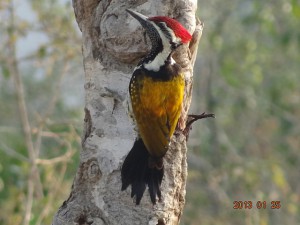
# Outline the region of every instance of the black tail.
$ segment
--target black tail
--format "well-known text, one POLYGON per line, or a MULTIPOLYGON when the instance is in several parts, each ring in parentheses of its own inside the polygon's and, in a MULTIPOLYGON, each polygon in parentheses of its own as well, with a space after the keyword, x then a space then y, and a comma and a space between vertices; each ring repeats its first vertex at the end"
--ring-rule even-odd
POLYGON ((126 158, 123 164, 121 173, 122 181, 122 191, 126 189, 131 184, 131 197, 135 196, 137 205, 139 204, 146 188, 147 184, 149 188, 150 197, 153 204, 157 203, 156 202, 156 195, 160 200, 161 196, 161 192, 160 187, 162 180, 164 171, 162 162, 162 158, 158 159, 153 159, 149 154, 141 138, 135 141, 134 145, 129 153, 126 158))

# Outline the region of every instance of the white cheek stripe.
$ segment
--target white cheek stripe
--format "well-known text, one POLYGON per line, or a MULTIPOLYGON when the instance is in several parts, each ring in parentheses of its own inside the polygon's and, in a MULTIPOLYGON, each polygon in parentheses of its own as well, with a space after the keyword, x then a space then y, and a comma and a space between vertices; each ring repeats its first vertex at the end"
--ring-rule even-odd
MULTIPOLYGON (((154 60, 144 64, 145 69, 157 72, 158 70, 159 72, 160 67, 163 66, 168 57, 171 52, 171 44, 170 44, 168 39, 165 36, 165 35, 155 23, 153 23, 154 28, 155 27, 159 34, 161 39, 162 39, 163 49, 163 51, 158 54, 154 59, 154 60)), ((166 27, 169 31, 172 37, 172 41, 178 41, 178 38, 175 36, 173 31, 167 27, 166 27)), ((174 59, 171 58, 172 65, 173 64, 175 63, 174 59)))

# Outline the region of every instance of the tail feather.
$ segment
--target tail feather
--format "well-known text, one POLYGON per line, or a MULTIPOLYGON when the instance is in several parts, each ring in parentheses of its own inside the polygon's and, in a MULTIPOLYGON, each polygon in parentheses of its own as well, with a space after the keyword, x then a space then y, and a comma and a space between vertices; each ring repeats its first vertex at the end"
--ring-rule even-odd
POLYGON ((162 164, 162 159, 155 159, 159 166, 149 167, 149 161, 151 161, 151 165, 153 164, 153 160, 149 154, 141 138, 135 141, 135 142, 133 147, 127 156, 123 164, 121 172, 122 182, 122 186, 121 191, 125 190, 131 184, 131 198, 135 197, 137 206, 139 204, 142 198, 146 188, 148 185, 151 201, 154 205, 156 202, 156 195, 160 200, 161 196, 161 192, 160 187, 162 180, 164 171, 162 164))
POLYGON ((149 170, 151 170, 150 173, 151 173, 149 177, 150 179, 147 181, 149 189, 150 197, 153 204, 157 203, 156 202, 156 194, 160 200, 161 198, 161 193, 160 186, 162 181, 163 175, 163 168, 162 168, 159 170, 158 170, 155 168, 151 169, 149 170))

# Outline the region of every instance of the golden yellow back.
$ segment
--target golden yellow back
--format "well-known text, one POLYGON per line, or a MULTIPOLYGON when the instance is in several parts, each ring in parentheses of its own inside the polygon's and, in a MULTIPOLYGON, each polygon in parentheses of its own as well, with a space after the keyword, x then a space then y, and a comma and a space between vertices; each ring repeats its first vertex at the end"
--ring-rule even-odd
POLYGON ((159 158, 164 156, 169 146, 170 139, 174 132, 181 112, 185 83, 183 75, 181 74, 172 77, 168 80, 161 80, 147 76, 143 70, 140 70, 140 73, 136 73, 132 78, 130 85, 130 93, 133 112, 142 139, 151 156, 159 158))

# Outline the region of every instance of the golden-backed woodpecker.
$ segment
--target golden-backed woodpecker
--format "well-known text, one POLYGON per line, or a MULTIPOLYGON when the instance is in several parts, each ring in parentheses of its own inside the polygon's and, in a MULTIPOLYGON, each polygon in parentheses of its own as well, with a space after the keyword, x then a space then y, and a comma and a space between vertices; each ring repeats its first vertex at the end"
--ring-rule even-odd
POLYGON ((177 21, 171 18, 163 16, 147 17, 131 10, 126 10, 130 15, 137 19, 146 31, 151 41, 152 48, 149 53, 142 59, 134 70, 129 86, 129 91, 132 110, 133 114, 138 130, 138 137, 123 164, 121 173, 122 181, 122 190, 125 190, 131 184, 131 197, 135 197, 137 205, 139 204, 147 185, 148 186, 150 197, 153 204, 156 204, 156 198, 161 198, 161 192, 160 187, 164 173, 163 158, 168 150, 171 137, 174 132, 181 113, 185 84, 185 79, 182 71, 180 65, 176 63, 172 57, 172 54, 177 47, 190 41, 192 37, 187 30, 177 21))

